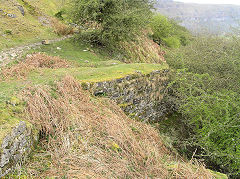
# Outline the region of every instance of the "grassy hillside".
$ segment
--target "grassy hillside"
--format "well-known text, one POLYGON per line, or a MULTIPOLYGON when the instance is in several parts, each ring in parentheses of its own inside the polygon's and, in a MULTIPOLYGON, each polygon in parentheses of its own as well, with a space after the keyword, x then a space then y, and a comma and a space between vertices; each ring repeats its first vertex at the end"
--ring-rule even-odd
POLYGON ((95 50, 89 47, 88 50, 84 44, 72 48, 72 40, 68 40, 47 46, 43 46, 39 51, 54 55, 58 55, 62 58, 42 54, 28 55, 24 61, 18 63, 14 63, 2 69, 1 73, 3 77, 0 82, 0 86, 1 106, 0 110, 1 114, 7 113, 8 117, 2 117, 1 121, 1 125, 10 124, 4 128, 11 128, 11 124, 23 119, 27 120, 36 126, 40 125, 48 130, 45 132, 50 134, 48 138, 42 136, 39 144, 34 150, 27 162, 23 167, 14 174, 9 175, 10 178, 25 177, 29 178, 54 177, 80 178, 84 177, 97 178, 107 178, 126 177, 130 178, 159 177, 171 178, 179 176, 193 178, 197 176, 206 178, 210 178, 214 175, 198 163, 192 162, 187 162, 180 158, 176 158, 175 154, 171 152, 165 144, 158 132, 155 128, 147 124, 129 119, 121 110, 118 106, 107 99, 94 97, 90 96, 88 92, 82 90, 80 82, 88 81, 88 82, 109 80, 119 78, 136 72, 149 73, 154 70, 169 69, 165 63, 159 64, 126 64, 112 60, 109 56, 105 56, 92 52, 95 50), (49 120, 46 114, 50 114, 51 118, 59 119, 57 127, 49 120), (12 103, 17 100, 17 105, 11 108, 5 105, 6 100, 12 103), (66 136, 69 136, 72 142, 70 146, 65 141, 66 136), (37 62, 40 62, 37 66, 31 65, 37 62), (45 116, 41 120, 36 116, 45 116), (47 98, 52 103, 45 103, 47 98), (25 103, 20 102, 20 97, 25 103))
POLYGON ((210 178, 214 175, 218 176, 220 174, 214 174, 203 166, 194 161, 188 162, 175 156, 164 142, 156 129, 150 125, 130 119, 122 112, 118 106, 107 99, 93 97, 87 92, 82 90, 79 82, 90 82, 110 80, 123 77, 129 74, 133 74, 137 71, 146 74, 154 70, 168 69, 167 63, 157 64, 151 64, 137 63, 127 64, 117 61, 106 55, 100 54, 93 48, 84 44, 76 44, 70 39, 47 46, 43 46, 39 49, 28 53, 36 53, 32 55, 28 54, 24 60, 19 62, 15 62, 1 69, 0 92, 0 101, 1 125, 5 130, 1 132, 2 138, 14 124, 20 120, 25 120, 29 121, 36 126, 41 126, 47 129, 46 136, 41 135, 40 142, 27 161, 27 164, 23 166, 13 174, 8 175, 11 178, 23 177, 28 178, 55 177, 80 178, 84 177, 91 178, 107 178, 126 177, 130 178, 159 177, 171 178, 179 176, 193 178, 197 176, 206 178, 210 178), (48 114, 53 118, 58 119, 58 128, 49 118, 48 114), (72 142, 70 146, 66 142, 66 136, 69 136, 72 142), (4 101, 9 101, 9 104, 17 103, 15 106, 9 105, 4 101), (50 103, 45 103, 47 98, 50 103), (40 118, 36 116, 45 116, 40 118))
POLYGON ((39 41, 43 39, 56 38, 56 36, 53 32, 53 30, 51 27, 51 19, 50 17, 54 15, 59 9, 62 5, 56 0, 51 1, 49 0, 38 0, 34 1, 26 0, 11 0, 9 1, 1 0, 0 5, 0 50, 6 48, 27 43, 39 41), (24 16, 20 11, 19 7, 23 8, 24 12, 24 16), (13 17, 9 17, 9 15, 13 15, 13 17))
MULTIPOLYGON (((163 134, 159 132, 161 123, 155 124, 149 124, 129 118, 114 102, 102 96, 95 97, 82 88, 87 82, 91 83, 115 80, 136 73, 148 74, 157 70, 171 71, 164 58, 165 53, 152 37, 151 30, 144 29, 135 40, 119 41, 109 46, 103 43, 95 43, 100 41, 91 41, 92 33, 98 33, 102 26, 93 21, 93 29, 86 28, 72 38, 46 45, 39 46, 24 53, 21 59, 16 57, 16 60, 0 68, 0 143, 19 121, 26 121, 28 126, 34 126, 34 132, 38 131, 39 140, 33 148, 33 152, 28 157, 24 165, 17 167, 14 173, 9 174, 6 178, 228 178, 225 175, 209 170, 201 163, 192 158, 196 153, 191 154, 190 160, 179 155, 163 134)), ((52 16, 61 9, 64 0, 11 0, 1 1, 0 8, 1 31, 0 38, 0 50, 44 39, 55 38, 54 27, 64 31, 65 26, 56 21, 52 21, 52 16)), ((156 91, 153 87, 149 83, 149 90, 156 91)), ((127 21, 116 18, 121 21, 133 25, 127 21)), ((109 38, 104 38, 104 42, 108 42, 109 38)), ((163 128, 171 129, 166 124, 163 128)), ((77 5, 82 3, 84 1, 77 1, 77 5)), ((127 18, 132 19, 131 12, 127 18)), ((170 65, 178 63, 169 61, 170 65)), ((3 150, 10 148, 8 144, 3 150)), ((107 0, 106 8, 110 7, 107 0)), ((4 170, 9 166, 4 165, 4 170)), ((116 16, 121 12, 117 11, 116 16)), ((87 8, 91 8, 90 3, 87 8)), ((104 17, 109 19, 108 15, 104 17)), ((118 26, 115 20, 114 24, 118 26)), ((135 12, 135 8, 131 9, 135 12)))

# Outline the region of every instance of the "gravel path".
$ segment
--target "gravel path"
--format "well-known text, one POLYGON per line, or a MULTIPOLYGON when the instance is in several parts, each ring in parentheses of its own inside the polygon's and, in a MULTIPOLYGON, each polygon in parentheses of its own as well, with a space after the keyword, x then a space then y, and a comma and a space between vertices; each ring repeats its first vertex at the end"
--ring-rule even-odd
MULTIPOLYGON (((38 42, 36 43, 30 44, 28 45, 20 46, 12 48, 2 51, 0 51, 0 67, 1 67, 7 64, 13 60, 19 59, 23 55, 24 51, 36 48, 42 45, 42 42, 38 42)), ((71 37, 72 37, 70 34, 69 36, 67 36, 52 40, 48 40, 50 44, 51 43, 57 42, 71 37)))

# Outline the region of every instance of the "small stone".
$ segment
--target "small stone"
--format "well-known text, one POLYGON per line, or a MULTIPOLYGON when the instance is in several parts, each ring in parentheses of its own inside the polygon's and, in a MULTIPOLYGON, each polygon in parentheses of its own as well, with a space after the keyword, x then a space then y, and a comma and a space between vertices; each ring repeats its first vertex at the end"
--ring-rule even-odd
POLYGON ((9 55, 14 58, 18 56, 14 53, 13 53, 9 55))
POLYGON ((89 63, 89 61, 87 60, 83 61, 86 63, 89 63))
POLYGON ((50 44, 49 40, 43 40, 42 43, 44 45, 49 45, 50 44))
POLYGON ((8 17, 12 18, 16 18, 17 16, 14 14, 7 14, 8 17))
POLYGON ((87 52, 89 50, 84 50, 82 51, 87 52))
POLYGON ((59 47, 57 47, 57 50, 61 50, 61 48, 59 47))

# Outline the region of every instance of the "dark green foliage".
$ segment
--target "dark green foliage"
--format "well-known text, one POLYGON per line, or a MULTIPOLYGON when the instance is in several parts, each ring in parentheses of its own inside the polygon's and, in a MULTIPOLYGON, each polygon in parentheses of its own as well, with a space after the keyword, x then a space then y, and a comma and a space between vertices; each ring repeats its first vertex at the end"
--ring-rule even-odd
POLYGON ((205 158, 207 162, 211 162, 218 166, 218 169, 229 174, 229 176, 236 177, 240 177, 240 93, 239 89, 240 81, 240 55, 239 57, 240 45, 237 38, 232 38, 224 39, 218 38, 199 38, 190 45, 177 50, 168 56, 167 60, 171 67, 175 68, 176 70, 172 83, 170 83, 169 88, 175 101, 177 107, 177 111, 183 115, 183 121, 194 134, 187 142, 190 147, 198 148, 198 156, 205 158))
POLYGON ((64 19, 63 16, 66 12, 64 11, 66 10, 61 10, 54 15, 54 16, 59 19, 62 20, 64 19))
POLYGON ((178 38, 174 37, 168 37, 163 39, 165 45, 172 48, 179 48, 181 46, 181 42, 178 38))
POLYGON ((83 28, 92 31, 89 33, 90 39, 89 37, 90 42, 95 44, 106 45, 111 45, 118 42, 131 39, 139 32, 143 29, 148 22, 151 16, 151 10, 152 4, 151 0, 131 0, 127 1, 123 0, 72 0, 72 7, 71 12, 72 21, 77 24, 82 26, 83 28))
POLYGON ((153 38, 158 44, 162 44, 172 48, 179 48, 181 45, 184 46, 188 44, 191 37, 191 36, 187 29, 177 24, 175 21, 171 20, 170 20, 166 17, 160 14, 155 14, 157 15, 154 15, 150 24, 151 28, 153 32, 153 38))

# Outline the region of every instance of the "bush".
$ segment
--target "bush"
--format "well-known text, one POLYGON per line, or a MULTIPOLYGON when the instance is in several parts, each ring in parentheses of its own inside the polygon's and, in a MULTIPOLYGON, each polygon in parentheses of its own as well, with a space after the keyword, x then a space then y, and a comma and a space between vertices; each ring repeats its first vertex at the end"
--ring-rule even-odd
POLYGON ((171 20, 170 20, 166 17, 160 14, 155 14, 157 15, 154 15, 151 21, 150 26, 153 32, 153 38, 158 44, 162 44, 172 48, 179 48, 181 44, 182 45, 184 46, 188 44, 191 37, 191 36, 187 29, 177 24, 175 21, 171 20))
POLYGON ((69 35, 74 33, 74 31, 72 27, 68 26, 56 19, 52 19, 52 27, 54 28, 54 32, 59 35, 69 35))
POLYGON ((170 83, 169 88, 172 93, 170 97, 174 98, 174 102, 177 107, 177 112, 182 114, 184 118, 182 119, 186 126, 195 133, 188 140, 187 145, 191 148, 198 148, 198 157, 206 159, 208 163, 212 163, 214 167, 218 166, 219 171, 228 173, 230 177, 240 177, 240 142, 239 138, 240 134, 240 123, 239 119, 240 115, 240 94, 239 90, 240 84, 239 78, 240 74, 240 45, 237 37, 231 38, 219 38, 205 37, 203 38, 198 38, 189 45, 172 51, 166 58, 169 65, 176 70, 172 83, 170 83))
POLYGON ((180 40, 176 37, 168 37, 162 40, 164 41, 164 42, 168 47, 173 48, 178 48, 182 45, 181 44, 180 40))
POLYGON ((151 24, 151 28, 153 32, 153 38, 157 41, 161 42, 162 40, 163 39, 169 37, 173 32, 173 27, 172 25, 167 18, 168 17, 163 16, 159 14, 154 16, 153 16, 152 20, 150 26, 151 24))
POLYGON ((225 39, 227 38, 205 37, 198 38, 192 41, 192 43, 186 46, 179 49, 168 51, 166 58, 167 62, 172 68, 177 69, 187 68, 191 72, 199 74, 203 74, 207 73, 215 80, 211 82, 211 87, 216 90, 223 89, 228 89, 233 91, 238 92, 240 87, 239 79, 240 73, 240 46, 239 39, 234 38, 236 37, 225 39))
MULTIPOLYGON (((72 7, 70 12, 72 22, 82 26, 86 29, 95 30, 91 32, 97 31, 95 36, 98 36, 98 40, 101 45, 113 45, 121 41, 132 39, 139 32, 143 29, 148 22, 148 20, 152 14, 151 11, 152 4, 151 0, 133 0, 129 1, 121 0, 109 0, 105 1, 87 0, 72 0, 72 7)), ((90 36, 93 36, 92 32, 90 36)), ((94 44, 97 41, 93 41, 94 44)))
POLYGON ((61 10, 57 12, 54 16, 60 20, 64 20, 63 15, 66 13, 65 10, 61 10))
POLYGON ((240 175, 240 142, 239 140, 240 132, 239 128, 240 124, 239 118, 240 106, 240 95, 232 91, 224 90, 218 91, 211 89, 211 84, 213 80, 208 74, 196 74, 183 70, 179 70, 176 74, 175 79, 171 84, 177 101, 178 108, 178 112, 181 112, 185 118, 184 122, 194 132, 194 136, 188 139, 188 143, 195 146, 201 151, 200 155, 215 164, 218 165, 221 170, 225 172, 231 173, 231 175, 240 175))

